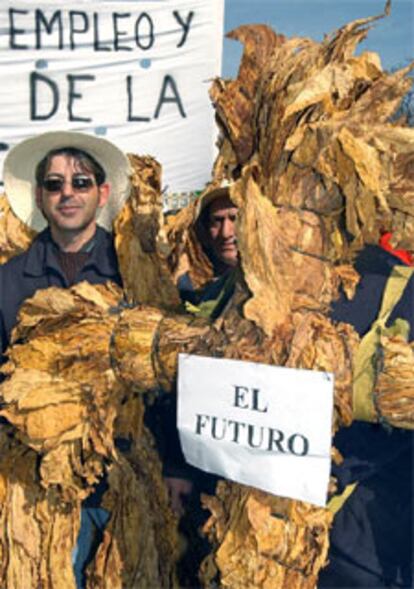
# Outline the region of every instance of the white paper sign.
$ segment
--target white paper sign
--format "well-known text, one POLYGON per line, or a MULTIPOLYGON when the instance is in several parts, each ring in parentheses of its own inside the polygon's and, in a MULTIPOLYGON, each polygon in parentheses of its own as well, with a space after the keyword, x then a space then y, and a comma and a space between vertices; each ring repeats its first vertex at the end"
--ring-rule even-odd
POLYGON ((329 480, 334 377, 331 373, 286 368, 233 360, 219 359, 180 354, 178 378, 178 426, 182 448, 187 462, 201 469, 264 490, 273 494, 309 502, 323 507, 326 503, 329 480))
POLYGON ((0 175, 1 179, 4 158, 11 147, 26 137, 49 130, 77 130, 104 136, 128 152, 154 155, 163 166, 163 184, 168 193, 201 190, 211 175, 216 134, 213 111, 208 94, 210 82, 221 70, 224 0, 75 0, 71 1, 41 0, 2 0, 0 7, 0 175))

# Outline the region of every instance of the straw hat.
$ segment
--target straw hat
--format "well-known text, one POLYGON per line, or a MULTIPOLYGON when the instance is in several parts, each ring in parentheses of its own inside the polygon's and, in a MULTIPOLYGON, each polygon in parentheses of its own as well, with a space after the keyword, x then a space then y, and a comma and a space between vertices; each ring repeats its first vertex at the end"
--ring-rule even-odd
POLYGON ((220 197, 225 196, 229 196, 231 187, 234 183, 226 179, 217 182, 213 182, 208 185, 197 201, 195 216, 197 220, 201 213, 211 202, 220 197))
POLYGON ((83 133, 67 131, 55 131, 34 136, 16 145, 8 154, 4 162, 3 177, 5 190, 10 206, 17 217, 32 229, 40 231, 46 227, 47 223, 35 202, 35 191, 36 187, 35 172, 38 163, 52 150, 67 147, 78 148, 88 153, 98 161, 105 171, 107 180, 111 186, 111 192, 110 197, 106 205, 98 210, 96 219, 98 224, 111 231, 113 221, 128 197, 130 192, 130 180, 131 170, 128 158, 124 153, 108 140, 83 133))

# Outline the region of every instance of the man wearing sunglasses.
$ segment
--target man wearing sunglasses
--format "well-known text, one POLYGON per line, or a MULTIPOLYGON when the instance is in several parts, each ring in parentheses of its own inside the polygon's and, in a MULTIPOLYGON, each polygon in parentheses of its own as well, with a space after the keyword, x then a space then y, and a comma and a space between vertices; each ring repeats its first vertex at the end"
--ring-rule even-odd
POLYGON ((54 286, 66 288, 85 280, 93 284, 104 283, 109 280, 121 283, 110 229, 115 216, 128 196, 130 188, 129 179, 130 171, 128 159, 121 151, 107 140, 79 133, 67 132, 50 132, 26 140, 14 147, 6 157, 3 174, 6 193, 12 210, 21 221, 38 233, 28 251, 12 259, 0 268, 0 335, 1 353, 4 353, 21 304, 38 290, 54 286))
MULTIPOLYGON (((81 133, 51 132, 28 139, 12 149, 5 160, 3 174, 5 189, 10 206, 17 217, 31 229, 38 232, 29 250, 16 256, 0 267, 0 365, 4 359, 11 332, 17 320, 17 314, 23 302, 39 290, 53 286, 67 288, 82 281, 99 284, 111 281, 122 284, 111 233, 112 222, 130 193, 130 166, 126 155, 108 141, 81 133)), ((82 506, 81 529, 73 558, 76 581, 79 588, 84 586, 84 567, 94 553, 95 542, 105 527, 110 514, 100 507, 100 495, 106 484, 104 480, 96 493, 92 494, 82 506)))

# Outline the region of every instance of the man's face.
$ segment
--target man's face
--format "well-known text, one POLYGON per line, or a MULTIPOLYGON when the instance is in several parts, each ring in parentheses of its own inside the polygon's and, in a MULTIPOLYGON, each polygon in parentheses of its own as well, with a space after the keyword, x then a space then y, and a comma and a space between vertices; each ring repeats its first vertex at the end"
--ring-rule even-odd
POLYGON ((38 187, 36 191, 36 202, 47 220, 55 236, 67 234, 76 234, 89 233, 94 230, 96 223, 95 219, 98 208, 102 206, 107 202, 109 194, 109 184, 104 184, 97 186, 94 175, 84 169, 73 157, 66 155, 56 155, 51 159, 44 181, 57 180, 54 186, 46 186, 38 187))
POLYGON ((213 252, 218 261, 222 262, 224 265, 232 267, 236 266, 238 259, 238 251, 235 230, 235 225, 237 213, 237 209, 228 196, 221 196, 214 200, 209 207, 208 222, 207 226, 209 246, 213 252))

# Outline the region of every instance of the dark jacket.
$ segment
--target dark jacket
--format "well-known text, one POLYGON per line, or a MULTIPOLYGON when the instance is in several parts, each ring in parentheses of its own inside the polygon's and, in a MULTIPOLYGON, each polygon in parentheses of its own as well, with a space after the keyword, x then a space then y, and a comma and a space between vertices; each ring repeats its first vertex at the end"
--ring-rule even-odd
MULTIPOLYGON (((354 422, 350 428, 343 428, 337 433, 334 443, 346 459, 340 466, 333 466, 333 474, 337 477, 340 493, 349 484, 357 482, 355 490, 335 517, 330 539, 329 566, 321 573, 318 585, 320 589, 334 587, 351 588, 413 587, 413 458, 413 432, 388 428, 383 425, 354 422)), ((370 246, 361 253, 356 262, 356 268, 362 277, 355 296, 350 302, 343 297, 333 304, 332 315, 333 320, 351 323, 362 336, 378 316, 384 288, 393 266, 401 263, 397 258, 379 248, 370 246)), ((414 339, 414 282, 412 278, 406 288, 390 319, 390 324, 397 317, 405 319, 410 323, 410 339, 414 339)))
MULTIPOLYGON (((56 259, 57 247, 52 240, 49 229, 46 229, 37 236, 29 249, 24 253, 13 258, 0 267, 0 352, 3 354, 8 345, 11 331, 15 325, 18 311, 24 301, 34 295, 37 290, 44 289, 53 286, 66 288, 70 286, 56 259)), ((121 284, 112 236, 102 228, 98 227, 93 242, 93 246, 88 259, 74 280, 73 284, 86 281, 92 284, 100 284, 111 281, 121 284)))

